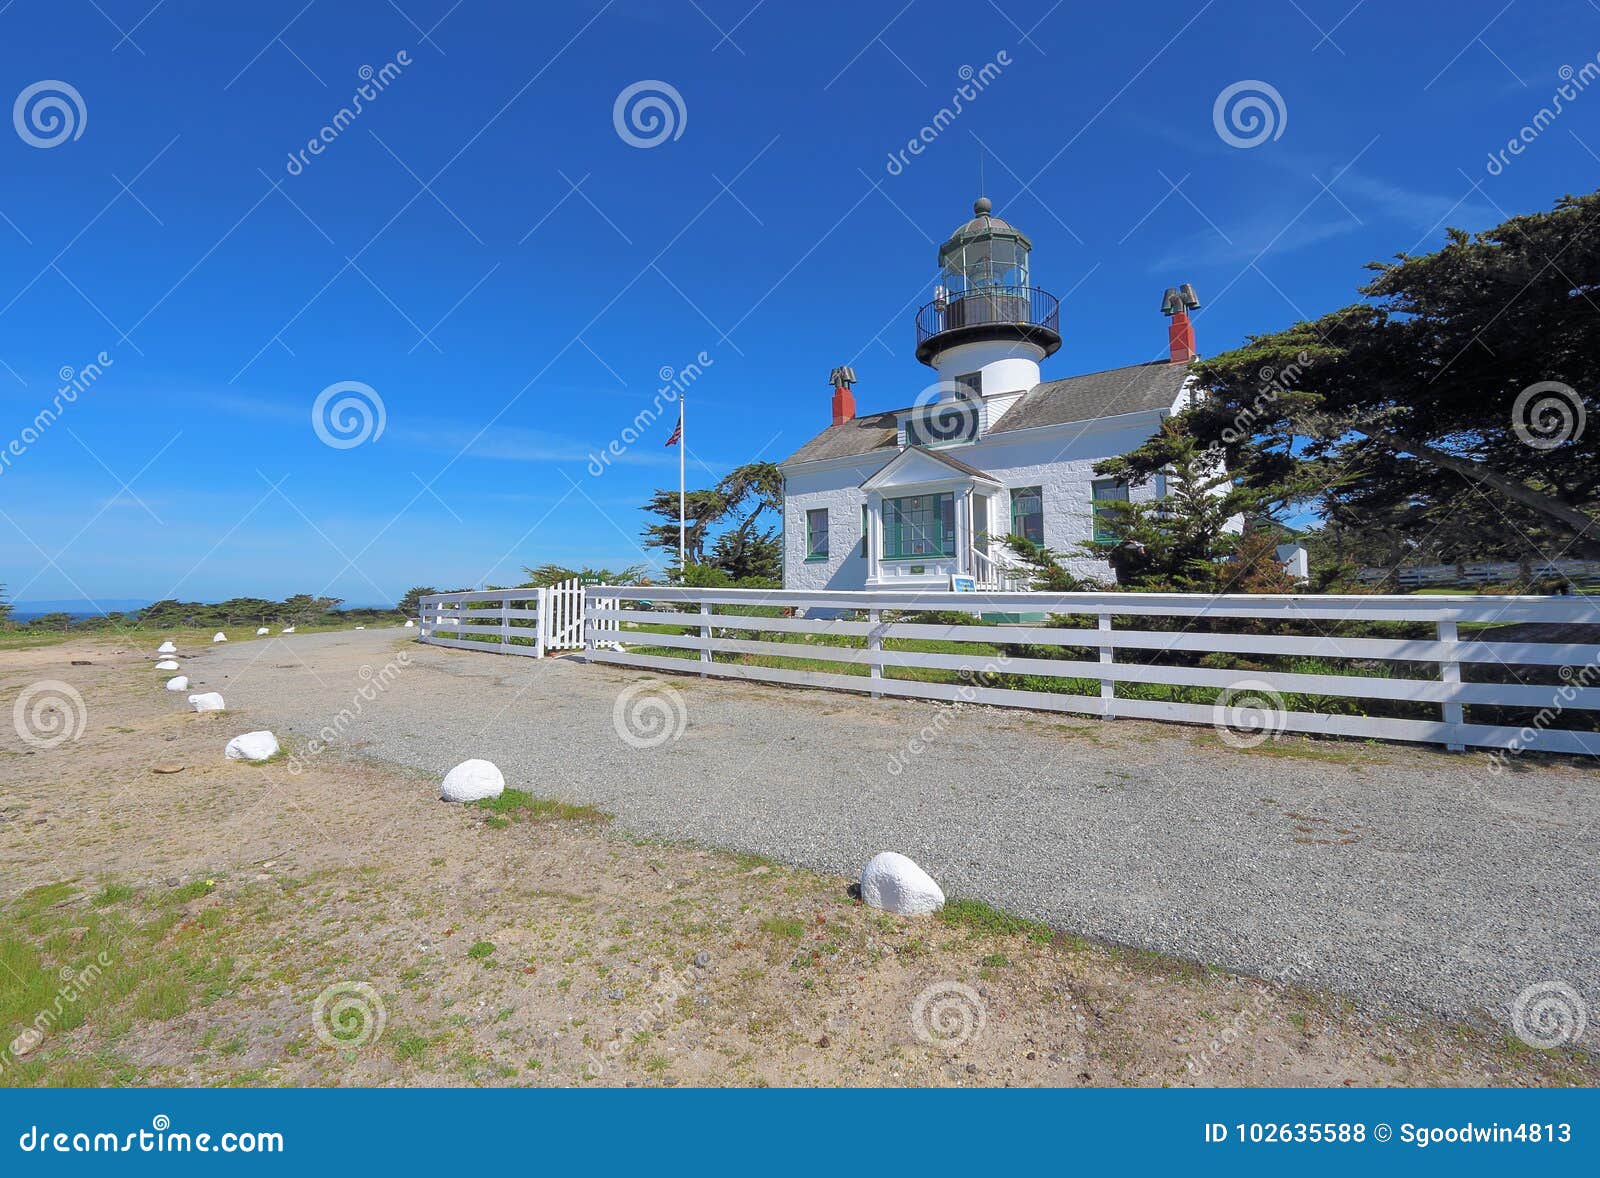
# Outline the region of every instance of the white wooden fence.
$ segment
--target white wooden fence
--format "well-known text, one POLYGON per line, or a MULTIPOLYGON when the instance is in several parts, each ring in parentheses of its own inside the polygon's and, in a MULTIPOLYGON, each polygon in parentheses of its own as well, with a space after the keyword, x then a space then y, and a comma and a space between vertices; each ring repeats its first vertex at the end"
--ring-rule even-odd
POLYGON ((1452 565, 1439 564, 1401 566, 1395 569, 1367 568, 1360 570, 1359 577, 1366 582, 1382 582, 1393 576, 1398 585, 1405 588, 1435 586, 1468 586, 1510 582, 1526 577, 1567 581, 1582 586, 1600 585, 1600 561, 1569 559, 1523 564, 1512 562, 1470 562, 1452 565))
POLYGON ((437 594, 420 598, 420 640, 434 645, 540 657, 552 651, 576 649, 583 647, 584 590, 579 580, 573 579, 549 587, 437 594))
POLYGON ((1600 600, 1558 597, 1111 594, 831 592, 606 587, 589 590, 585 618, 590 660, 640 668, 936 700, 1217 725, 1230 731, 1278 731, 1600 755, 1600 733, 1582 730, 1600 704, 1600 649, 1591 630, 1574 643, 1553 626, 1600 626, 1600 600), (1081 626, 938 624, 883 619, 886 612, 929 610, 1068 615, 1087 619, 1081 626), (1228 669, 1156 661, 1174 653, 1339 660, 1335 673, 1228 669), (1209 623, 1251 620, 1302 623, 1308 634, 1215 633, 1209 623), (1117 620, 1141 617, 1179 618, 1206 624, 1206 631, 1117 629, 1117 620), (994 650, 1001 642, 1090 651, 1082 658, 1009 657, 994 650), (1098 681, 1098 693, 1039 690, 1015 684, 1018 676, 1098 681), (1341 714, 1333 709, 1345 700, 1362 701, 1361 710, 1437 710, 1437 718, 1341 714), (1466 707, 1523 708, 1515 723, 1467 722, 1466 707), (983 644, 968 654, 911 649, 895 639, 983 644), (1535 625, 1542 640, 1498 640, 1482 626, 1535 625), (727 660, 731 655, 837 664, 837 671, 727 660), (1133 693, 1179 695, 1136 685, 1188 688, 1214 702, 1129 697, 1133 693), (1430 637, 1383 636, 1385 622, 1420 625, 1430 637), (1473 681, 1479 667, 1511 681, 1473 681), (758 607, 788 616, 754 616, 740 611, 758 607), (1368 637, 1347 634, 1358 623, 1368 637), (664 626, 688 633, 655 632, 664 626))

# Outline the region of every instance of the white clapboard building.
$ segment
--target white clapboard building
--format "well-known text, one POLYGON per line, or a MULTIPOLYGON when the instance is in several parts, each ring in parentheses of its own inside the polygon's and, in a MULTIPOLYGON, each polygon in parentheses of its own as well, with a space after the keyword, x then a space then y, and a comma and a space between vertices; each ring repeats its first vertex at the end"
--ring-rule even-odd
POLYGON ((1094 475, 1095 463, 1137 447, 1192 395, 1188 363, 1196 355, 1189 311, 1199 305, 1188 285, 1167 292, 1162 309, 1169 317, 1166 358, 1055 380, 1042 380, 1041 363, 1061 348, 1058 299, 1031 283, 1029 239, 978 199, 974 213, 938 250, 940 277, 932 300, 916 313, 917 359, 937 371, 937 379, 907 408, 857 414, 852 369, 835 369, 831 423, 780 464, 784 479, 785 586, 806 589, 871 589, 950 588, 953 577, 971 578, 977 587, 1026 587, 1003 540, 1018 533, 1062 553, 1078 575, 1110 578, 1106 564, 1078 553, 1078 542, 1105 535, 1098 503, 1163 495, 1161 478, 1134 488, 1094 475))

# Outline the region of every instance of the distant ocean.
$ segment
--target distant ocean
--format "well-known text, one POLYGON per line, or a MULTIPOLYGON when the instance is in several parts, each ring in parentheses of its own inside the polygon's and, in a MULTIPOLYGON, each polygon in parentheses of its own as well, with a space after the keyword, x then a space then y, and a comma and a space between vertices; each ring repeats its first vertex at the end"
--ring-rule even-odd
POLYGON ((27 621, 50 613, 67 613, 75 619, 98 617, 104 612, 127 612, 148 606, 150 602, 144 599, 109 599, 92 603, 79 599, 62 600, 21 601, 13 603, 11 617, 13 621, 27 621))
MULTIPOLYGON (((53 601, 29 601, 12 603, 11 620, 18 622, 26 622, 38 617, 54 613, 64 613, 70 615, 74 620, 98 617, 105 613, 120 612, 125 613, 144 608, 153 603, 144 599, 106 599, 92 603, 79 599, 53 601)), ((364 609, 386 609, 391 607, 345 603, 341 610, 364 609)))

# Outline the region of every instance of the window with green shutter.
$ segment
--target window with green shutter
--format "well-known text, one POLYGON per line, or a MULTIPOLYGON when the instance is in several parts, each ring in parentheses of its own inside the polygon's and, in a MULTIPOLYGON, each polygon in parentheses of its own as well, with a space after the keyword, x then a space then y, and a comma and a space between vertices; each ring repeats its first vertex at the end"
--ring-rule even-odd
POLYGON ((829 555, 828 512, 826 508, 808 510, 806 517, 806 561, 826 561, 829 555))
POLYGON ((884 500, 884 559, 911 559, 954 555, 956 542, 954 494, 940 493, 884 500))
POLYGON ((1011 533, 1037 544, 1042 544, 1044 539, 1043 518, 1042 486, 1015 488, 1011 489, 1011 533))
POLYGON ((1109 526, 1115 516, 1113 510, 1104 505, 1115 502, 1129 502, 1128 484, 1112 479, 1102 479, 1092 482, 1093 512, 1093 537, 1096 542, 1113 543, 1118 539, 1109 526))

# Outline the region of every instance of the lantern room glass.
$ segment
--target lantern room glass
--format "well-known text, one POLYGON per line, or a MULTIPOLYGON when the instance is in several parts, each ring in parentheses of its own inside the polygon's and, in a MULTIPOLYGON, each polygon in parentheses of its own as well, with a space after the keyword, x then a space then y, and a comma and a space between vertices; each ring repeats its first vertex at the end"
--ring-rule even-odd
POLYGON ((975 290, 996 287, 1014 289, 1028 286, 1028 265, 1029 247, 1018 234, 984 229, 958 235, 940 251, 941 285, 953 296, 975 290))

